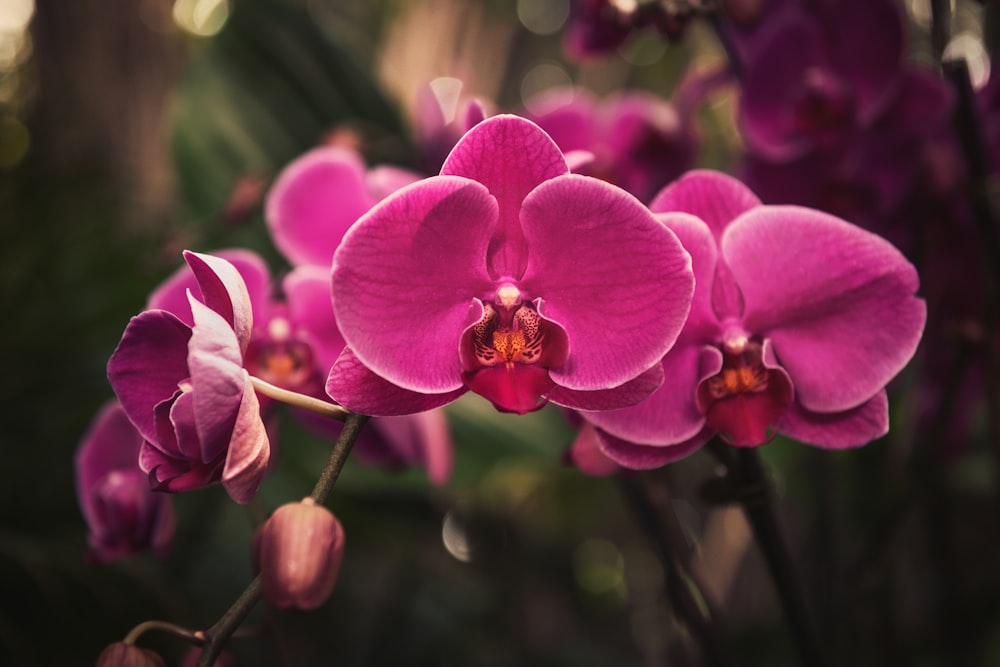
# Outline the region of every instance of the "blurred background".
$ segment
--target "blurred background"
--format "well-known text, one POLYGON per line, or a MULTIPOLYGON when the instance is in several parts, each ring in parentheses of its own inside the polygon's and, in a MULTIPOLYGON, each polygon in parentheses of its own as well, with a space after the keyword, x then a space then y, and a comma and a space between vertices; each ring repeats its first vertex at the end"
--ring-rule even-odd
MULTIPOLYGON (((104 368, 129 318, 141 310, 151 289, 180 264, 180 251, 242 246, 260 252, 277 272, 288 267, 269 242, 260 206, 268 185, 285 164, 315 145, 331 142, 356 146, 370 163, 420 167, 413 142, 418 90, 436 76, 457 77, 493 110, 518 110, 538 91, 573 84, 604 95, 626 86, 669 98, 687 73, 724 66, 726 53, 708 22, 697 21, 677 40, 644 31, 607 55, 581 64, 566 57, 561 38, 571 9, 568 0, 75 0, 0 0, 0 351, 0 665, 86 665, 143 619, 162 618, 196 628, 212 625, 250 580, 251 517, 218 487, 176 496, 179 529, 168 560, 139 556, 106 566, 87 563, 85 526, 75 499, 72 454, 98 408, 112 396, 104 368)), ((665 566, 619 479, 588 477, 565 462, 575 432, 555 405, 524 417, 504 415, 470 394, 446 409, 456 449, 453 479, 443 487, 431 486, 422 471, 384 472, 350 462, 329 503, 346 528, 348 552, 331 602, 314 613, 277 613, 258 608, 247 623, 261 635, 230 642, 239 665, 638 666, 699 664, 697 644, 678 619, 665 591, 665 566)), ((968 407, 962 438, 927 444, 909 388, 919 370, 909 370, 896 382, 891 435, 858 451, 826 452, 779 438, 760 451, 776 483, 781 516, 823 648, 834 665, 1000 665, 1000 507, 988 408, 942 380, 940 401, 968 407)), ((711 501, 703 485, 720 474, 714 458, 702 452, 643 478, 671 490, 680 556, 717 616, 733 665, 798 665, 777 596, 740 507, 711 501)), ((280 461, 260 492, 264 512, 309 493, 330 446, 283 418, 280 461)), ((721 86, 697 108, 699 150, 692 164, 733 171, 743 148, 733 120, 737 90, 721 86)), ((967 58, 976 86, 989 78, 991 8, 959 0, 953 13, 954 52, 967 58)), ((912 59, 933 64, 929 3, 906 0, 912 59)), ((176 665, 186 651, 179 640, 152 633, 142 640, 176 665)))

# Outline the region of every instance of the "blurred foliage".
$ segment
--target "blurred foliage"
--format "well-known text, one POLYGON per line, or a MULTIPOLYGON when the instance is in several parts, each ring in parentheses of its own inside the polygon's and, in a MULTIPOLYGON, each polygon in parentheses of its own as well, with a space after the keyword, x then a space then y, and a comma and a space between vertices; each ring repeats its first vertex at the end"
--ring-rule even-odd
MULTIPOLYGON (((173 555, 164 565, 144 556, 106 567, 84 562, 85 528, 75 504, 72 463, 75 446, 99 406, 111 396, 103 369, 129 317, 141 309, 150 290, 179 263, 179 250, 245 245, 282 267, 267 238, 258 199, 237 220, 224 214, 235 185, 247 175, 270 180, 287 162, 337 130, 351 129, 370 162, 412 163, 405 104, 379 83, 378 46, 411 3, 319 0, 239 0, 219 35, 196 39, 148 18, 170 16, 167 0, 79 0, 73 3, 38 3, 32 26, 34 54, 19 70, 17 111, 31 134, 31 148, 20 164, 0 170, 0 293, 6 317, 0 332, 0 443, 4 481, 0 490, 0 665, 84 665, 142 620, 159 617, 200 628, 212 624, 250 580, 251 513, 233 505, 218 487, 176 497, 179 528, 173 555), (129 63, 130 71, 88 70, 91 62, 129 63), (127 119, 152 110, 153 123, 136 128, 127 119), (166 177, 144 168, 149 154, 166 177)), ((574 433, 554 406, 522 418, 499 414, 471 395, 447 409, 457 449, 455 477, 446 488, 431 488, 419 471, 387 474, 350 461, 330 503, 347 531, 347 555, 334 597, 318 612, 273 614, 271 636, 232 641, 239 665, 283 664, 610 667, 688 663, 692 639, 673 617, 654 547, 628 513, 614 479, 586 478, 561 461, 574 433)), ((784 516, 833 664, 1000 665, 1000 588, 991 556, 997 530, 983 461, 972 457, 933 484, 901 488, 909 436, 904 433, 856 452, 820 452, 780 439, 761 451, 778 482, 784 516), (906 499, 931 492, 944 516, 929 514, 906 499), (934 626, 942 600, 962 632, 934 626), (944 568, 931 566, 939 540, 948 544, 944 568), (956 637, 977 639, 956 655, 956 637)), ((732 653, 742 665, 794 665, 780 610, 757 551, 735 543, 724 612, 732 653)), ((507 52, 479 54, 483 64, 503 73, 495 98, 505 109, 519 106, 522 77, 539 62, 561 61, 559 35, 537 36, 518 26, 512 2, 481 2, 486 24, 505 22, 513 31, 507 52)), ((669 93, 694 53, 719 50, 708 33, 698 29, 687 44, 670 46, 647 66, 632 66, 620 59, 598 65, 564 65, 570 76, 603 92, 625 83, 669 93)), ((308 493, 330 447, 283 417, 278 464, 261 489, 259 513, 308 493)), ((698 537, 721 514, 701 497, 700 484, 716 474, 714 459, 703 451, 653 476, 670 482, 691 555, 703 553, 698 537)), ((730 108, 704 110, 705 164, 724 168, 732 154, 730 108)), ((163 635, 142 640, 175 663, 185 648, 163 635)), ((258 628, 270 612, 259 607, 248 623, 258 628)), ((419 35, 428 43, 444 35, 419 35)))

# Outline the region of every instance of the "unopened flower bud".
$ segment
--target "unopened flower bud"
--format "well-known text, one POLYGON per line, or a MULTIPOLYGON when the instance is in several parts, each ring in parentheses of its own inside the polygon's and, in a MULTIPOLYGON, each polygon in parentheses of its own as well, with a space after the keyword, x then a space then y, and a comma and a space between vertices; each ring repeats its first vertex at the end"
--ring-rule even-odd
POLYGON ((106 647, 99 656, 96 662, 96 667, 165 667, 165 662, 159 655, 148 649, 144 649, 132 644, 117 642, 106 647))
POLYGON ((315 609, 324 603, 331 594, 339 571, 344 549, 344 533, 340 521, 326 508, 316 504, 313 499, 307 498, 299 503, 288 503, 277 509, 263 526, 259 529, 254 541, 256 559, 262 575, 264 596, 272 605, 281 608, 315 609))

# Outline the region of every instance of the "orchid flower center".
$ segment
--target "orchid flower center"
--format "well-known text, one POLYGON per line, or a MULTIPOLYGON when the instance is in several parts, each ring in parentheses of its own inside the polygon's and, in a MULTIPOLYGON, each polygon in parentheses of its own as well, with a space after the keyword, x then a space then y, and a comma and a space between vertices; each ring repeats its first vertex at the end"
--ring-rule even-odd
POLYGON ((245 365, 250 374, 276 386, 295 391, 301 391, 313 380, 316 371, 313 351, 309 345, 293 337, 290 324, 283 318, 275 318, 268 323, 267 334, 250 342, 245 357, 245 365))
POLYGON ((460 351, 463 369, 463 380, 468 388, 487 398, 501 411, 523 413, 538 409, 546 403, 543 397, 554 386, 547 369, 563 365, 569 353, 568 337, 562 327, 542 316, 535 305, 513 283, 503 283, 496 291, 491 302, 482 302, 483 312, 479 321, 467 328, 463 335, 460 351))
POLYGON ((791 383, 783 369, 766 367, 763 358, 763 344, 742 334, 729 334, 724 337, 720 348, 723 358, 722 367, 718 373, 706 379, 699 385, 696 398, 698 407, 706 417, 706 424, 736 446, 756 446, 769 441, 773 435, 773 424, 786 412, 792 401, 793 393, 791 383))
POLYGON ((527 364, 536 363, 540 357, 544 340, 540 317, 534 309, 527 305, 521 305, 516 308, 500 305, 485 304, 483 318, 473 327, 473 340, 477 360, 483 367, 491 367, 502 363, 510 367, 516 363, 527 364))

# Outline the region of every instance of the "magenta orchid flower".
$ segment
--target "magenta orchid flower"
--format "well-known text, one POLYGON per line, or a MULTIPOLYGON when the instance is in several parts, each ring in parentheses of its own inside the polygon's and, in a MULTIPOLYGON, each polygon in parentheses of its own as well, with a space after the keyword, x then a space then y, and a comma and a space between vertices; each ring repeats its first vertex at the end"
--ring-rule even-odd
POLYGON ((718 432, 733 446, 756 446, 769 441, 775 431, 823 448, 857 447, 883 435, 889 427, 885 386, 913 356, 926 322, 925 302, 915 296, 919 281, 914 267, 889 242, 829 214, 797 206, 765 206, 739 181, 717 172, 694 171, 662 191, 652 203, 652 210, 675 212, 663 218, 692 255, 697 287, 689 319, 674 348, 661 360, 666 381, 649 399, 639 405, 615 411, 583 413, 596 428, 605 454, 631 469, 655 467, 685 456, 718 432))
MULTIPOLYGON (((254 324, 242 363, 250 375, 287 390, 326 400, 324 385, 328 371, 344 348, 344 341, 334 320, 329 283, 329 269, 312 266, 300 266, 285 276, 280 285, 284 299, 274 298, 272 277, 265 262, 256 253, 231 248, 213 254, 234 266, 247 286, 254 324)), ((433 484, 443 484, 449 479, 453 462, 452 447, 444 415, 437 412, 403 417, 374 420, 361 434, 356 445, 357 457, 368 464, 390 469, 412 466, 424 468, 433 484)), ((197 288, 196 275, 185 265, 167 279, 150 297, 148 308, 168 311, 190 326, 192 322, 192 312, 186 298, 187 291, 197 288)), ((341 423, 303 409, 294 409, 293 413, 303 425, 325 438, 335 439, 341 430, 341 423)), ((313 210, 317 223, 327 220, 318 203, 313 210)), ((259 395, 263 412, 267 414, 273 400, 259 395)), ((328 165, 307 154, 306 158, 323 170, 328 165)), ((305 191, 295 191, 295 195, 302 196, 305 191)), ((279 195, 289 196, 289 189, 279 195)))
POLYGON ((90 552, 98 562, 106 563, 150 549, 161 560, 165 558, 172 542, 174 531, 174 511, 168 495, 151 491, 146 474, 138 467, 143 438, 135 429, 118 402, 112 401, 102 407, 80 442, 75 458, 76 488, 79 505, 88 526, 88 541, 90 552))
MULTIPOLYGON (((627 91, 599 100, 585 89, 554 88, 529 100, 527 116, 548 133, 563 152, 571 157, 587 153, 592 159, 581 159, 578 165, 571 165, 574 172, 597 177, 620 186, 643 201, 648 201, 659 189, 679 176, 693 165, 697 147, 692 118, 692 108, 681 106, 642 91, 627 91)), ((689 95, 680 95, 679 99, 686 101, 689 95)))
POLYGON ((268 194, 265 213, 272 239, 279 250, 295 266, 311 265, 329 267, 333 254, 347 229, 376 203, 392 192, 421 178, 418 174, 397 167, 383 166, 368 169, 359 153, 345 148, 327 146, 314 149, 296 159, 281 172, 268 194))
POLYGON ((108 365, 108 377, 129 419, 145 440, 140 450, 139 464, 155 490, 175 492, 190 490, 220 481, 234 501, 245 503, 253 497, 265 471, 270 450, 255 391, 243 363, 253 328, 253 317, 247 287, 234 266, 224 260, 186 251, 184 256, 199 286, 200 299, 190 290, 186 293, 190 324, 165 309, 148 310, 131 319, 108 365))
POLYGON ((524 413, 541 408, 547 400, 564 405, 602 409, 634 403, 649 394, 660 382, 658 359, 671 347, 683 323, 694 287, 689 258, 675 236, 632 196, 607 182, 568 173, 567 162, 551 138, 535 124, 518 116, 502 115, 483 121, 465 135, 446 161, 440 174, 402 189, 373 208, 345 236, 333 262, 333 290, 336 318, 348 346, 331 372, 326 391, 343 406, 367 414, 403 414, 444 404, 471 390, 487 398, 501 411, 524 413))

